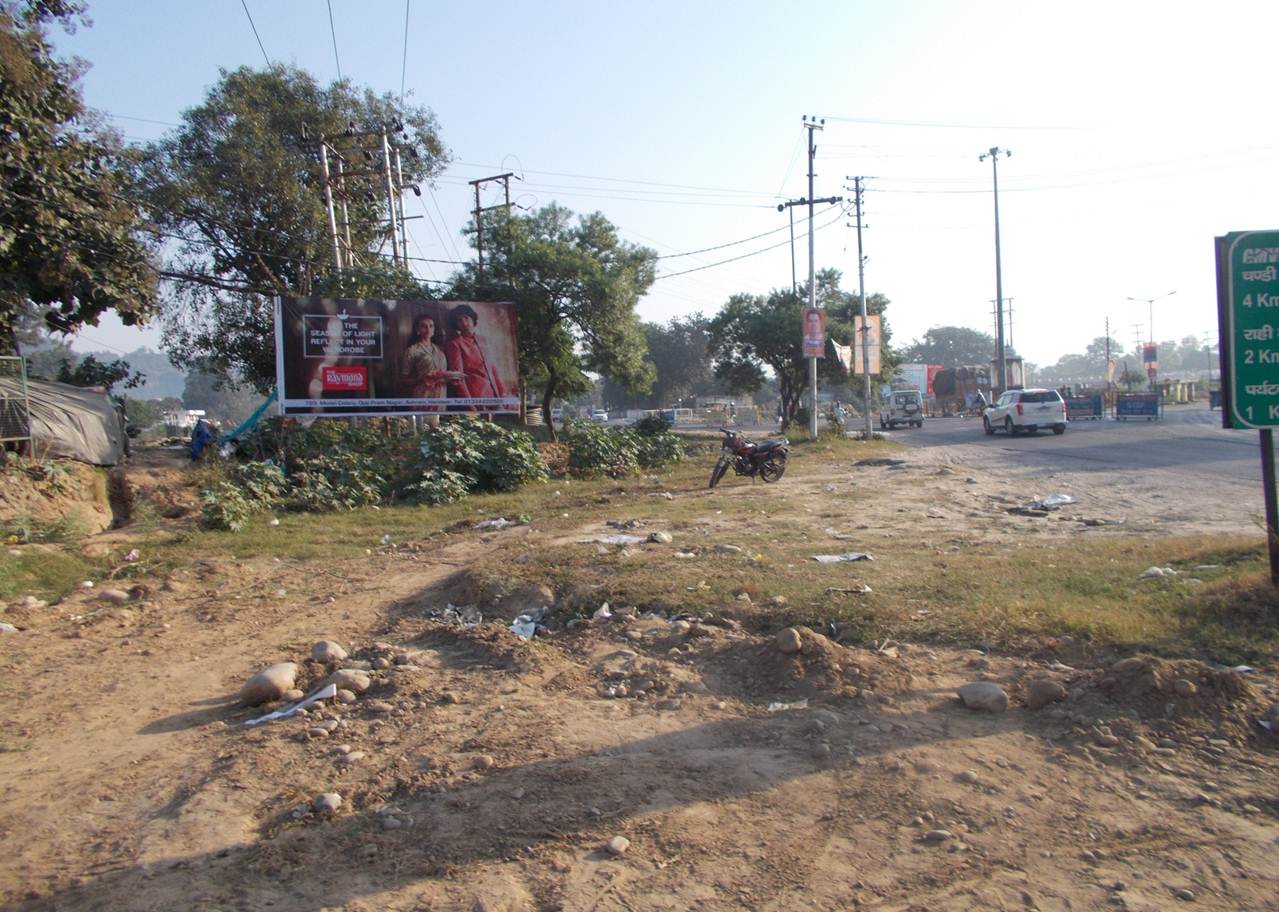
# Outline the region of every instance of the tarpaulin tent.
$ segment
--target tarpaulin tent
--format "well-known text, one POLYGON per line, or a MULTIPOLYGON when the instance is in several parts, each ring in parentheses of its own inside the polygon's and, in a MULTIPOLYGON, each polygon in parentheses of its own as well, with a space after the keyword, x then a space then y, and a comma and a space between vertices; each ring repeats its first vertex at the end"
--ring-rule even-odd
MULTIPOLYGON (((33 453, 38 456, 64 457, 96 465, 115 465, 124 458, 126 434, 123 419, 106 393, 99 389, 83 388, 55 382, 27 380, 27 390, 30 406, 30 425, 33 453)), ((0 378, 0 404, 6 409, 22 404, 23 393, 20 381, 0 378)))

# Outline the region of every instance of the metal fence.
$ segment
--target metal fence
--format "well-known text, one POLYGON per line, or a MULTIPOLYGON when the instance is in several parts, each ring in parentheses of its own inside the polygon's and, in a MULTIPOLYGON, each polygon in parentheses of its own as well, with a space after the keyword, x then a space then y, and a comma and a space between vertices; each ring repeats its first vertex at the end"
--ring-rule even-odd
POLYGON ((16 356, 0 356, 0 382, 0 395, 0 443, 31 441, 30 405, 24 357, 16 356))

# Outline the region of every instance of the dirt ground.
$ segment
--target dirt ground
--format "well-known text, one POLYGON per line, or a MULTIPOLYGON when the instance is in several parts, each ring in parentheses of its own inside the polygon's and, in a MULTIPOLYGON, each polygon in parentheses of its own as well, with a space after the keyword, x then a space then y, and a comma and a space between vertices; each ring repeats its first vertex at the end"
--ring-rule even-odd
MULTIPOLYGON (((453 531, 426 550, 388 550, 322 567, 266 557, 242 562, 207 560, 139 585, 126 605, 107 606, 89 589, 46 607, 9 608, 25 629, 0 641, 0 690, 6 706, 0 748, 0 906, 24 910, 500 910, 867 909, 888 910, 1279 909, 1279 742, 1257 724, 1279 694, 1274 673, 1225 671, 1194 662, 1098 655, 1063 637, 1028 655, 1002 656, 908 644, 845 645, 801 629, 796 653, 725 618, 671 619, 624 612, 525 642, 496 623, 464 628, 432 616, 484 597, 468 566, 512 537, 537 535, 521 526, 491 534, 453 531), (339 666, 363 671, 370 684, 352 703, 326 702, 304 715, 249 728, 244 723, 271 708, 240 708, 235 693, 253 671, 286 660, 299 664, 297 687, 308 691, 339 666), (998 683, 1012 700, 1006 713, 965 709, 955 688, 980 679, 998 683), (338 641, 351 655, 330 668, 308 659, 318 639, 338 641), (342 796, 335 813, 314 810, 322 792, 342 796), (618 855, 605 848, 617 836, 629 842, 618 855), (1033 708, 1043 693, 1065 698, 1033 708)), ((905 462, 784 480, 815 515, 844 484, 883 492, 846 527, 849 534, 892 535, 908 512, 913 536, 936 530, 993 541, 1056 535, 1158 534, 1174 530, 1161 499, 1124 487, 1103 511, 1083 504, 1045 516, 1010 516, 1001 508, 1070 487, 1071 478, 1022 479, 993 492, 970 466, 938 452, 903 454, 905 462)), ((180 467, 160 461, 136 468, 135 492, 180 467)), ((508 599, 506 614, 556 595, 528 590, 508 599)), ((763 487, 736 484, 713 497, 762 496, 763 487)), ((1230 531, 1225 518, 1196 520, 1204 529, 1230 531)))

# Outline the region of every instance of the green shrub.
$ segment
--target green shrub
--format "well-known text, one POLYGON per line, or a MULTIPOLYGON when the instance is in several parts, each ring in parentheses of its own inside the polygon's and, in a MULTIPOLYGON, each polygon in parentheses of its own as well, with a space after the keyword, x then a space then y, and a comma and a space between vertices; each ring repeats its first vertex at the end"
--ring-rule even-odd
POLYGON ((637 460, 640 466, 647 469, 658 468, 681 460, 685 453, 684 438, 672 431, 669 424, 659 415, 650 415, 637 421, 631 430, 637 450, 637 460))
POLYGON ((563 439, 569 451, 569 466, 574 473, 582 475, 606 474, 612 477, 619 477, 635 472, 639 464, 637 436, 625 430, 613 430, 595 422, 574 420, 566 424, 563 439))
POLYGON ((253 514, 260 511, 262 507, 245 496, 244 490, 239 484, 229 481, 219 481, 201 491, 202 515, 205 524, 210 528, 235 532, 239 531, 253 514))
POLYGON ((474 420, 447 421, 421 435, 414 470, 430 482, 437 481, 449 486, 448 472, 463 479, 468 493, 480 491, 496 492, 514 490, 526 482, 544 480, 547 476, 536 442, 529 434, 491 423, 474 420))
POLYGON ((290 488, 285 504, 289 509, 304 512, 327 512, 339 510, 350 510, 382 502, 385 498, 389 484, 381 469, 385 468, 375 457, 347 451, 337 451, 332 453, 304 460, 290 478, 290 488))

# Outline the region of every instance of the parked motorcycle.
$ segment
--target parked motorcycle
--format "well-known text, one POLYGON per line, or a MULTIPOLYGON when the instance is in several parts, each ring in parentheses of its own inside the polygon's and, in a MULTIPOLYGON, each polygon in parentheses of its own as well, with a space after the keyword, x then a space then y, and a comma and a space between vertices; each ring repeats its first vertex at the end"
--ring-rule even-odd
POLYGON ((789 454, 789 440, 784 439, 756 444, 740 434, 721 427, 720 432, 725 436, 718 459, 710 477, 709 487, 714 489, 731 465, 737 475, 746 475, 760 478, 767 483, 776 482, 784 475, 789 454))

